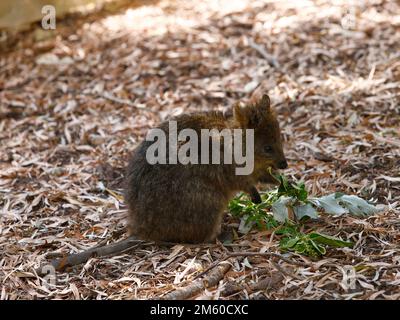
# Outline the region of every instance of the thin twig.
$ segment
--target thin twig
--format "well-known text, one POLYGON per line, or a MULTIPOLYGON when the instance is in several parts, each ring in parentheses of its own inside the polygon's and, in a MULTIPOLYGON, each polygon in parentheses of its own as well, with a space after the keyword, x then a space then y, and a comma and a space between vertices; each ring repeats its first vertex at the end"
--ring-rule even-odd
POLYGON ((221 259, 219 259, 215 261, 208 267, 202 272, 195 276, 193 280, 196 280, 201 277, 212 269, 216 267, 221 261, 221 259))

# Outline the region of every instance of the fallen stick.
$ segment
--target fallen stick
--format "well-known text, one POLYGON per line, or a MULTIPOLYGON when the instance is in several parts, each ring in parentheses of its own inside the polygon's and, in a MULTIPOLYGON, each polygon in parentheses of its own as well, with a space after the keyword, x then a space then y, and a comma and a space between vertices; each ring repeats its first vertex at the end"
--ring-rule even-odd
POLYGON ((225 260, 225 263, 223 262, 211 272, 209 276, 205 277, 204 279, 200 279, 187 286, 183 288, 178 289, 167 294, 160 299, 164 300, 181 300, 188 299, 196 295, 204 290, 204 289, 216 286, 219 282, 231 268, 231 264, 225 260))

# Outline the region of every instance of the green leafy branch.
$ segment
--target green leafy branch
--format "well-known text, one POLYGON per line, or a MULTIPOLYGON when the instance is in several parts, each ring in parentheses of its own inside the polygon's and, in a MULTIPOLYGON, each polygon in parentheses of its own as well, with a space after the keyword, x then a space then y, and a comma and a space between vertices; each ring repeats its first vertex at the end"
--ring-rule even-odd
POLYGON ((376 213, 380 210, 366 201, 365 200, 354 195, 347 195, 337 192, 321 197, 309 197, 307 191, 303 182, 297 183, 290 183, 287 178, 282 175, 277 175, 271 172, 270 173, 273 177, 278 180, 280 184, 277 191, 277 197, 272 205, 272 209, 275 219, 281 222, 286 221, 289 217, 289 209, 293 210, 296 218, 300 220, 304 217, 308 217, 314 219, 318 217, 318 210, 325 212, 325 213, 339 216, 347 213, 358 216, 366 216, 376 213))
POLYGON ((349 241, 344 241, 338 238, 323 234, 315 232, 305 233, 299 231, 299 226, 294 225, 289 223, 287 223, 276 230, 275 234, 284 236, 280 241, 280 248, 284 251, 292 251, 309 256, 316 257, 320 257, 326 253, 326 246, 335 247, 352 247, 353 243, 349 241))
POLYGON ((260 229, 276 229, 275 234, 281 235, 280 249, 294 251, 306 255, 316 257, 326 254, 326 246, 337 247, 351 247, 352 243, 330 236, 315 232, 305 233, 301 232, 299 226, 295 224, 293 220, 301 221, 305 219, 316 219, 319 215, 319 211, 334 215, 351 214, 358 216, 364 216, 373 214, 379 211, 376 207, 370 204, 366 201, 354 195, 346 195, 342 193, 335 193, 321 197, 309 197, 308 192, 305 187, 304 183, 291 183, 284 175, 275 175, 271 172, 269 173, 279 181, 278 188, 261 195, 262 202, 258 204, 253 203, 245 194, 241 194, 229 203, 229 211, 235 216, 240 218, 239 232, 243 233, 247 233, 255 226, 260 229))

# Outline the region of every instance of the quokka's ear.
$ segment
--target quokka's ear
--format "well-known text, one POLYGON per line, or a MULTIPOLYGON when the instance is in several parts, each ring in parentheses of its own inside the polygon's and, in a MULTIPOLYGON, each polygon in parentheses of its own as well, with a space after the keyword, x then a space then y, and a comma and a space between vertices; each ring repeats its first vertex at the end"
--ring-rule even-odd
POLYGON ((257 108, 259 108, 261 112, 270 112, 270 104, 271 104, 269 96, 267 94, 263 94, 262 98, 256 103, 257 108))
POLYGON ((248 126, 249 120, 248 116, 248 112, 245 108, 240 106, 240 103, 236 103, 233 108, 233 111, 234 117, 237 123, 243 128, 248 126))
POLYGON ((249 105, 245 107, 241 107, 238 102, 234 107, 234 117, 237 123, 239 123, 242 128, 255 128, 261 125, 265 120, 270 112, 270 99, 268 95, 264 94, 261 99, 260 99, 254 104, 249 105))
POLYGON ((253 106, 249 106, 247 111, 248 125, 249 127, 256 128, 263 125, 268 117, 271 111, 270 104, 270 99, 268 95, 264 94, 253 106))

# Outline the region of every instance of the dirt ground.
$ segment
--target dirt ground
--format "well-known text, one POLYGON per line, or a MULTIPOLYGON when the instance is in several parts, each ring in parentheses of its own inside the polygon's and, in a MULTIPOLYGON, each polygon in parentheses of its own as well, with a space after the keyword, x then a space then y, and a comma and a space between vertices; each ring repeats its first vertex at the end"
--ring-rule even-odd
MULTIPOLYGON (((193 294, 193 299, 400 299, 400 5, 394 1, 336 1, 334 5, 329 1, 153 1, 126 8, 115 13, 99 12, 88 17, 71 16, 57 22, 57 30, 45 32, 37 26, 14 37, 0 54, 0 299, 139 299, 158 298, 206 277, 226 260, 232 265, 216 284, 193 294), (124 237, 126 208, 121 197, 124 168, 130 153, 150 128, 169 116, 199 110, 226 109, 238 100, 246 101, 256 89, 268 92, 281 122, 289 168, 284 173, 294 179, 303 180, 312 195, 322 195, 337 191, 356 195, 385 206, 382 212, 367 218, 324 216, 315 222, 307 222, 305 227, 356 242, 354 248, 329 249, 324 259, 315 260, 292 253, 282 254, 278 249, 279 239, 272 231, 255 230, 244 236, 237 236, 230 245, 172 246, 147 245, 115 257, 94 259, 66 273, 57 273, 56 280, 37 277, 35 269, 52 257, 80 251, 100 243, 113 242, 124 237), (273 252, 282 256, 251 256, 251 252, 273 252), (244 253, 240 256, 226 258, 231 252, 244 253)), ((227 215, 223 226, 236 229, 239 221, 227 215)))

